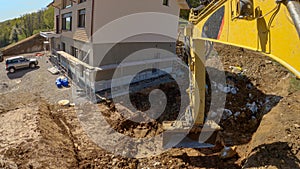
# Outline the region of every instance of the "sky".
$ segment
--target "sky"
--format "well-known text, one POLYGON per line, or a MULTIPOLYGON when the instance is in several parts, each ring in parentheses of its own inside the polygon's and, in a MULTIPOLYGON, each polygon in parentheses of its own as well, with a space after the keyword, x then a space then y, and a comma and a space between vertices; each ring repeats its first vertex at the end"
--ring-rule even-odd
POLYGON ((0 22, 18 17, 27 13, 35 12, 43 8, 47 8, 45 7, 53 1, 51 0, 0 0, 0 22))

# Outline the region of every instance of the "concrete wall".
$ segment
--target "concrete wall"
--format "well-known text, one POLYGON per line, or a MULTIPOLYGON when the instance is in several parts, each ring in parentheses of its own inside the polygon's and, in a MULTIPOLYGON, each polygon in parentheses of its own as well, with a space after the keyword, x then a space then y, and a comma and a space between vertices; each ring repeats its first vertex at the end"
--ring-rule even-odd
POLYGON ((19 55, 19 54, 30 53, 39 52, 44 50, 44 44, 45 38, 40 36, 41 35, 37 34, 30 37, 18 42, 15 44, 10 45, 4 48, 2 52, 4 56, 19 55))
POLYGON ((130 43, 107 44, 98 45, 94 49, 93 55, 90 56, 90 63, 88 63, 92 66, 97 67, 114 64, 118 64, 125 60, 126 58, 126 62, 133 61, 131 62, 138 61, 142 61, 147 62, 147 60, 157 59, 160 58, 160 59, 168 57, 173 56, 175 47, 175 43, 162 42, 152 43, 130 43))

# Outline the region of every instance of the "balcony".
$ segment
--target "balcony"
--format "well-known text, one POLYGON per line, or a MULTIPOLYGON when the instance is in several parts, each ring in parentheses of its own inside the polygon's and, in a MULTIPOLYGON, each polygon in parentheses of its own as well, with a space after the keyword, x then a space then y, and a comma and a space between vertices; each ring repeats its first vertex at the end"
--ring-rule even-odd
POLYGON ((40 36, 41 36, 48 39, 53 38, 59 38, 61 35, 54 32, 40 32, 40 36))

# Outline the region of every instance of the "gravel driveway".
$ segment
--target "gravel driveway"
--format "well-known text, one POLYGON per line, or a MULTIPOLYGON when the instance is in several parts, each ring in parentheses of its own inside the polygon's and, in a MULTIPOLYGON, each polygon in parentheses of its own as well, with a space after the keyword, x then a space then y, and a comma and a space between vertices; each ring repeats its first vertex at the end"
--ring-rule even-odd
MULTIPOLYGON (((51 103, 55 103, 62 99, 71 99, 72 97, 71 87, 67 88, 58 89, 55 84, 55 80, 59 75, 52 75, 47 69, 52 66, 47 57, 43 56, 44 57, 37 57, 39 63, 37 68, 33 69, 27 69, 17 70, 14 74, 8 73, 5 69, 5 61, 0 63, 0 95, 4 96, 15 97, 18 99, 27 99, 31 100, 33 96, 34 97, 40 97, 47 101, 51 103), (20 94, 23 97, 19 97, 20 94)), ((27 54, 26 57, 34 57, 33 55, 27 54)))

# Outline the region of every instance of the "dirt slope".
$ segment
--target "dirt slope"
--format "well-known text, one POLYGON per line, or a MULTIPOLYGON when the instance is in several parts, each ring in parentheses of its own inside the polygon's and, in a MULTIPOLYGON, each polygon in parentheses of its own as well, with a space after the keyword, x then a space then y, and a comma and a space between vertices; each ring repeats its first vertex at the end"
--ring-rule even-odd
POLYGON ((281 101, 272 111, 265 115, 258 129, 254 135, 250 144, 246 146, 247 152, 242 152, 239 154, 247 154, 244 163, 244 167, 247 168, 263 167, 268 168, 300 168, 300 116, 299 118, 300 110, 300 92, 296 92, 288 96, 281 101))

